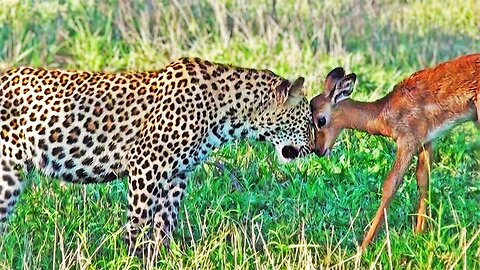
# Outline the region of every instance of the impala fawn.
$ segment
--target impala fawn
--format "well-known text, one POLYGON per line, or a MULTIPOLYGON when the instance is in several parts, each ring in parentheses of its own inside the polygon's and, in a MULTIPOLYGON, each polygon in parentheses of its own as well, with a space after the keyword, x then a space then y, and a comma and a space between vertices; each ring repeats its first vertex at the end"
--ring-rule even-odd
POLYGON ((392 168, 384 182, 381 203, 361 246, 362 251, 371 242, 384 220, 384 210, 386 211, 404 176, 414 155, 418 153, 418 162, 416 170, 416 179, 419 191, 418 212, 415 232, 422 232, 425 227, 425 221, 429 181, 429 172, 434 140, 445 132, 466 121, 475 121, 480 128, 480 54, 474 54, 460 57, 432 68, 428 68, 417 72, 396 85, 392 91, 384 97, 374 102, 361 102, 348 99, 354 88, 356 77, 353 73, 345 76, 344 70, 340 67, 334 69, 326 77, 324 92, 312 99, 311 104, 313 119, 316 130, 315 152, 319 157, 328 154, 341 130, 346 128, 365 131, 373 135, 381 135, 392 138, 397 144, 396 159, 392 168))

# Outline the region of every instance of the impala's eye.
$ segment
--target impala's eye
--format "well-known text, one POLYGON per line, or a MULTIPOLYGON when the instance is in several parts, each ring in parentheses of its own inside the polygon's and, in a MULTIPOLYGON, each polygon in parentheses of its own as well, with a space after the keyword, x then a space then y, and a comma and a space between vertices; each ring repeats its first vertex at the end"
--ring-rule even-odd
POLYGON ((317 124, 317 128, 319 128, 323 127, 326 123, 326 118, 327 117, 323 116, 319 118, 318 117, 317 124))

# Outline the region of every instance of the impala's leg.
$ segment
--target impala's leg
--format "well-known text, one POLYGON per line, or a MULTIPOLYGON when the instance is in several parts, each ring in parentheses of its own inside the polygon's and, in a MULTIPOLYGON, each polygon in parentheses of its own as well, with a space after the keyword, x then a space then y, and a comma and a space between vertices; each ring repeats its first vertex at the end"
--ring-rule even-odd
POLYGON ((384 220, 384 210, 386 211, 388 209, 389 205, 399 186, 403 182, 403 177, 409 165, 412 158, 416 151, 416 147, 414 147, 408 143, 400 143, 399 141, 397 148, 398 148, 397 153, 396 160, 394 164, 392 169, 384 182, 383 187, 381 203, 373 220, 371 226, 364 239, 361 246, 361 248, 363 251, 366 247, 372 240, 375 236, 379 228, 382 224, 384 220))
POLYGON ((171 178, 161 190, 161 195, 156 206, 156 211, 154 219, 154 226, 155 242, 164 245, 168 250, 171 237, 177 224, 179 207, 182 199, 183 199, 186 186, 187 175, 184 173, 179 173, 179 174, 171 178))
POLYGON ((477 122, 477 126, 480 130, 480 90, 477 94, 477 98, 475 104, 476 105, 477 119, 476 124, 477 122))
POLYGON ((417 216, 417 222, 415 232, 423 232, 425 228, 425 218, 428 204, 427 203, 429 184, 429 176, 431 165, 432 153, 433 147, 431 142, 424 145, 420 150, 418 156, 418 162, 416 172, 416 177, 419 194, 419 198, 417 216))

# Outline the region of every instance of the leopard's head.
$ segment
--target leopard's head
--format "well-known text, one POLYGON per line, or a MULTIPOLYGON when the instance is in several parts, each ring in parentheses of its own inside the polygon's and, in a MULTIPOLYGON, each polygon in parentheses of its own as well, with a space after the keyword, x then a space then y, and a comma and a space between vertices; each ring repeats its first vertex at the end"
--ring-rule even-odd
POLYGON ((297 158, 305 156, 311 152, 314 144, 314 137, 311 111, 303 90, 304 78, 300 77, 293 82, 282 79, 271 84, 271 92, 270 99, 266 103, 263 110, 259 111, 254 122, 258 129, 258 139, 267 141, 272 143, 275 149, 280 162, 285 163, 297 158))

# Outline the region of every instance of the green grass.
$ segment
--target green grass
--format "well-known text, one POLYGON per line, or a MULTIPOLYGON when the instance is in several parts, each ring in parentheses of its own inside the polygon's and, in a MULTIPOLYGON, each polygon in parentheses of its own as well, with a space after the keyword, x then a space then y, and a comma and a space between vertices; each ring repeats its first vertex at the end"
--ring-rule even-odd
MULTIPOLYGON (((262 144, 241 142, 224 147, 211 156, 210 160, 223 162, 227 170, 223 172, 208 164, 199 167, 189 181, 188 194, 182 206, 180 221, 171 252, 162 256, 151 268, 179 269, 325 269, 383 268, 428 269, 480 269, 480 132, 470 123, 457 128, 437 142, 431 176, 429 230, 420 236, 413 233, 417 195, 413 163, 388 213, 388 227, 364 254, 358 253, 358 245, 379 203, 382 183, 394 159, 394 144, 387 139, 351 131, 342 133, 330 158, 309 157, 281 167, 275 160, 272 149, 262 144), (233 188, 231 176, 237 178, 240 188, 233 188)), ((349 71, 356 72, 359 80, 353 97, 360 100, 373 100, 384 95, 400 80, 414 71, 463 54, 480 51, 480 37, 478 33, 480 6, 476 1, 449 0, 401 1, 321 1, 192 1, 72 1, 9 1, 0 2, 0 68, 23 65, 99 70, 156 69, 181 56, 199 56, 210 60, 257 68, 267 68, 290 79, 305 75, 309 97, 319 93, 326 73, 335 66, 342 65, 349 71)), ((126 216, 126 191, 124 182, 84 186, 65 184, 36 175, 29 175, 30 187, 24 192, 10 221, 7 234, 0 238, 0 269, 143 269, 139 260, 127 256, 121 238, 126 216)))

